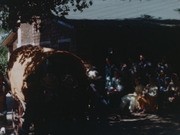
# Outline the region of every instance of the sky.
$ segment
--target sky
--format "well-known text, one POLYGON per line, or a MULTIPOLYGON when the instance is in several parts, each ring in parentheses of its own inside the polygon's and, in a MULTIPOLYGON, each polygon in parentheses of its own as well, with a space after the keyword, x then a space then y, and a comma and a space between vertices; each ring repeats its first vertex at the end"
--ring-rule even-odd
POLYGON ((180 20, 180 10, 178 13, 177 9, 180 9, 180 0, 93 0, 93 5, 86 9, 85 8, 83 12, 78 11, 76 12, 71 11, 67 17, 66 15, 66 18, 71 19, 89 19, 94 20, 94 19, 98 20, 111 19, 123 19, 136 18, 140 17, 144 15, 149 15, 155 18, 162 19, 173 19, 180 20))

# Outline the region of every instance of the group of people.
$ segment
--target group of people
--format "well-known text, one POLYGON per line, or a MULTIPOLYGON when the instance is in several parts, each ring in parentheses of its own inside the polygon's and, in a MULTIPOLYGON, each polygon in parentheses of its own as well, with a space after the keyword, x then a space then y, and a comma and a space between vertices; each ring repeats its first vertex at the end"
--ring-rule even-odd
POLYGON ((169 63, 168 63, 163 59, 159 61, 153 62, 146 60, 144 56, 140 53, 139 59, 134 62, 130 61, 129 63, 123 63, 119 66, 112 62, 112 59, 106 57, 105 76, 105 89, 110 98, 114 98, 113 94, 120 93, 118 97, 116 96, 117 105, 120 105, 121 110, 127 109, 131 112, 154 112, 161 111, 165 109, 177 110, 176 108, 180 102, 180 82, 178 74, 174 72, 171 68, 169 63))
MULTIPOLYGON (((132 113, 135 112, 156 112, 165 109, 177 110, 176 108, 180 102, 180 82, 179 75, 172 71, 169 64, 164 59, 153 63, 153 62, 146 60, 143 55, 139 55, 139 59, 135 61, 129 61, 129 63, 121 63, 118 67, 116 62, 114 64, 112 59, 108 57, 106 58, 105 73, 105 78, 99 75, 97 69, 94 67, 88 67, 87 74, 91 80, 90 89, 92 89, 92 95, 98 97, 96 98, 102 102, 100 105, 104 105, 106 106, 110 105, 114 107, 121 108, 121 111, 128 109, 127 110, 132 113), (102 85, 105 81, 105 89, 103 84, 102 85)), ((7 107, 6 102, 6 95, 8 91, 6 82, 4 79, 4 75, 0 72, 0 115, 6 116, 7 107)), ((92 104, 97 104, 95 99, 94 101, 92 104)))

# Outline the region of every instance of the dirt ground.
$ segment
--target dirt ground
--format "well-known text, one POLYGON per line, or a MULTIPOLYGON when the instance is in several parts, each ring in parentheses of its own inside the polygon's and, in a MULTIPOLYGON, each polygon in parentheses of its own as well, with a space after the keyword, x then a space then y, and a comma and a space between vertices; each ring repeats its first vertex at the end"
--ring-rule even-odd
MULTIPOLYGON (((133 115, 129 116, 125 116, 113 115, 108 117, 108 121, 106 123, 94 122, 88 122, 84 124, 78 124, 74 125, 74 127, 71 126, 68 128, 59 132, 63 134, 64 135, 69 135, 73 133, 75 135, 126 135, 180 135, 180 115, 177 113, 156 114, 146 114, 134 113, 133 115)), ((6 127, 6 131, 7 135, 13 135, 12 131, 13 131, 12 127, 11 118, 11 113, 9 113, 7 117, 8 118, 6 123, 0 123, 0 127, 6 127)))

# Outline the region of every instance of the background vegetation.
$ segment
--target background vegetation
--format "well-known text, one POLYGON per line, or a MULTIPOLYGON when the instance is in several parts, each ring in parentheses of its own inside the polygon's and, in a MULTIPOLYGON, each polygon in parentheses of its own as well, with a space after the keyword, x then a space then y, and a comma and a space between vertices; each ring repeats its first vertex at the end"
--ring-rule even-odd
POLYGON ((3 30, 5 29, 0 28, 0 72, 5 73, 6 71, 7 64, 8 60, 8 48, 5 46, 4 46, 1 44, 3 40, 4 40, 8 33, 6 32, 8 31, 3 30))

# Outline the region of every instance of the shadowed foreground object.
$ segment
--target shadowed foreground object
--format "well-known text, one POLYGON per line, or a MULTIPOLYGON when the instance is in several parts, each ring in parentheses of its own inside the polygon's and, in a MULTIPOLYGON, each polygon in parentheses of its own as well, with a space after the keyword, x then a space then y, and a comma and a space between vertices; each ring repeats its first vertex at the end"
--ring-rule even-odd
POLYGON ((75 120, 78 121, 84 117, 87 110, 88 102, 88 94, 87 90, 88 82, 86 74, 86 70, 83 62, 80 58, 68 52, 63 51, 59 51, 47 48, 43 48, 35 46, 28 45, 19 48, 14 51, 11 55, 8 66, 8 77, 10 82, 11 88, 11 92, 14 97, 17 101, 17 104, 15 108, 14 122, 15 124, 14 128, 16 129, 17 134, 26 134, 33 125, 36 134, 57 134, 62 121, 63 122, 75 120))

